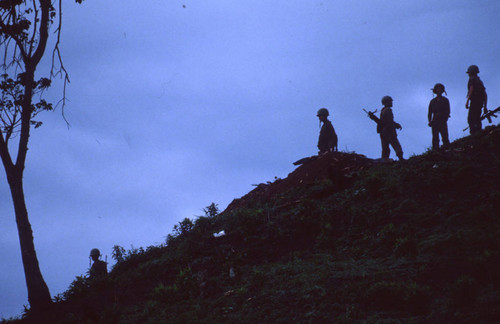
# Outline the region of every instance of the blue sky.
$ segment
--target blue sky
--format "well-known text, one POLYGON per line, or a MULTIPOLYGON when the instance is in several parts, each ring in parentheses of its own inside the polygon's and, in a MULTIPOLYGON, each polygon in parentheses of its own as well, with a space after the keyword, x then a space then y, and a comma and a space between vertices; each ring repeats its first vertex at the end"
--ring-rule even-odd
MULTIPOLYGON (((62 53, 70 77, 65 114, 71 126, 67 127, 59 111, 39 115, 45 124, 32 132, 25 175, 25 193, 41 269, 52 295, 63 292, 75 277, 87 272, 89 250, 97 246, 110 260, 112 246, 117 244, 127 248, 162 244, 174 225, 186 217, 193 218, 203 214, 203 208, 215 201, 223 210, 232 200, 249 192, 255 184, 285 177, 294 170, 293 161, 315 154, 319 128, 316 112, 321 107, 328 108, 339 139, 339 149, 378 159, 381 149, 374 123, 361 111, 380 109, 382 95, 394 97, 394 117, 403 127, 399 138, 406 156, 423 153, 431 144, 431 133, 427 123, 427 108, 432 96, 431 88, 437 81, 444 84, 451 103, 450 136, 452 140, 467 135, 465 102, 468 65, 477 64, 488 92, 490 109, 500 105, 499 92, 500 2, 491 0, 399 1, 393 0, 355 1, 260 1, 152 0, 147 2, 116 0, 101 2, 88 0, 82 5, 64 2, 62 53)), ((2 262, 0 266, 0 318, 20 314, 27 298, 13 209, 3 171, 0 176, 0 238, 2 262)), ((61 84, 56 82, 47 96, 55 103, 61 98, 61 84)))

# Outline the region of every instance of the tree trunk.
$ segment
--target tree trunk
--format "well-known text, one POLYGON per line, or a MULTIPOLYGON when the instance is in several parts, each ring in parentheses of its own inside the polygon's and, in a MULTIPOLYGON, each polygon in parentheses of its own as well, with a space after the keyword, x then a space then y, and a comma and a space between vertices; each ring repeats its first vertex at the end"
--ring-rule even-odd
POLYGON ((19 236, 22 257, 28 294, 28 300, 33 311, 37 312, 45 310, 52 302, 48 287, 43 279, 36 254, 32 229, 28 218, 28 214, 24 198, 22 174, 11 174, 8 178, 14 205, 19 236))
MULTIPOLYGON (((35 249, 32 229, 28 217, 23 188, 23 175, 28 147, 28 143, 33 112, 35 108, 32 103, 33 92, 36 85, 34 78, 36 69, 45 52, 49 28, 56 13, 51 4, 52 0, 45 0, 33 1, 32 5, 26 5, 27 9, 22 6, 18 9, 17 5, 26 1, 0 1, 4 3, 1 9, 0 26, 2 30, 2 43, 6 43, 5 48, 5 56, 7 56, 10 41, 15 42, 14 56, 12 62, 16 67, 13 73, 18 77, 22 76, 21 81, 24 88, 24 93, 21 97, 17 93, 9 94, 16 102, 22 99, 21 120, 20 126, 15 122, 11 125, 12 120, 5 120, 1 117, 3 124, 0 130, 0 156, 5 168, 14 206, 27 288, 29 301, 31 308, 35 313, 43 311, 52 304, 50 293, 41 273, 35 249), (20 127, 19 141, 16 160, 14 164, 9 151, 9 136, 3 137, 5 126, 20 127), (31 22, 37 30, 33 30, 32 38, 25 38, 24 32, 31 33, 31 31, 20 31, 14 28, 9 28, 24 20, 23 15, 31 11, 33 16, 31 22), (24 63, 24 73, 19 74, 17 67, 24 63), (17 11, 23 9, 19 15, 17 11)), ((5 73, 11 69, 8 64, 4 69, 5 73)), ((7 93, 2 89, 2 96, 7 93)))

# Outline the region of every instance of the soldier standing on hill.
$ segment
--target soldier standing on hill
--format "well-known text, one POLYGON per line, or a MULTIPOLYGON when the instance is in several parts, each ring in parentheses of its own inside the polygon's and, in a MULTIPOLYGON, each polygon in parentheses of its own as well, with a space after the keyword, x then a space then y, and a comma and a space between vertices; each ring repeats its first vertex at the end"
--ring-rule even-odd
POLYGON ((402 130, 402 126, 394 121, 393 113, 391 108, 393 105, 393 99, 389 96, 384 96, 381 101, 384 106, 381 111, 379 121, 377 125, 377 131, 380 135, 382 148, 382 159, 387 159, 390 155, 390 149, 389 145, 391 145, 396 153, 400 161, 404 160, 402 148, 397 137, 396 129, 402 130))
POLYGON ((319 154, 323 154, 329 152, 337 151, 338 138, 336 134, 332 124, 328 119, 329 113, 326 108, 320 108, 317 113, 317 117, 319 118, 320 124, 323 123, 320 132, 318 143, 319 154))
POLYGON ((429 104, 428 112, 428 116, 429 126, 432 127, 432 149, 439 149, 439 134, 441 134, 442 141, 444 146, 449 145, 448 129, 447 125, 447 121, 450 115, 450 104, 448 99, 442 95, 445 91, 444 84, 438 83, 431 89, 437 96, 431 100, 429 104))
POLYGON ((100 254, 101 256, 100 252, 97 248, 93 248, 90 253, 90 257, 94 262, 91 267, 89 271, 89 279, 93 279, 104 276, 107 274, 107 266, 105 261, 99 260, 100 254))
POLYGON ((470 134, 474 134, 482 129, 481 116, 481 110, 484 106, 484 111, 485 115, 488 111, 487 106, 487 94, 483 83, 478 76, 479 70, 478 66, 474 65, 468 66, 467 73, 469 75, 469 79, 467 87, 468 91, 466 105, 465 104, 466 109, 469 109, 468 118, 468 122, 469 126, 470 134))

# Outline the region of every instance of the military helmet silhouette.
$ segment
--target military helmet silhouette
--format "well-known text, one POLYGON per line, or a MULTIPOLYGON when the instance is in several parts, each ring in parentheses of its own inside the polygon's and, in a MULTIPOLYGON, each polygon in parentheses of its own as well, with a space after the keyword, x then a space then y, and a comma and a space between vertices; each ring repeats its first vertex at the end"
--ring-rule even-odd
POLYGON ((470 65, 468 68, 466 73, 478 74, 479 73, 479 69, 477 65, 470 65))
POLYGON ((387 106, 387 104, 392 103, 393 100, 392 97, 388 96, 384 96, 381 100, 381 103, 385 106, 387 106))
POLYGON ((95 256, 99 257, 101 255, 99 250, 97 248, 93 248, 90 252, 90 257, 95 256))
POLYGON ((444 92, 445 92, 445 87, 444 85, 440 83, 436 83, 432 89, 431 90, 435 93, 437 93, 437 91, 444 92))
POLYGON ((325 108, 320 108, 317 113, 317 115, 318 117, 323 116, 327 117, 328 115, 329 117, 329 111, 325 108))

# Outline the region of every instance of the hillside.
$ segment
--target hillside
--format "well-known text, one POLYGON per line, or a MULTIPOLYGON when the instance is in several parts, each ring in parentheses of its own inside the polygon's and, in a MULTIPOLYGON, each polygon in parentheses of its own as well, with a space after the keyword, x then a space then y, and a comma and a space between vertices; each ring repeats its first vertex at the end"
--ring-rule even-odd
POLYGON ((446 150, 431 151, 402 162, 381 163, 353 153, 333 153, 300 166, 286 178, 259 185, 250 193, 232 202, 221 214, 214 204, 206 208, 206 215, 193 221, 186 219, 176 226, 164 245, 129 251, 116 247, 115 256, 119 261, 108 277, 93 282, 79 276, 64 294, 57 297, 53 309, 44 314, 26 313, 21 323, 222 323, 499 323, 500 317, 500 127, 489 127, 478 135, 457 140, 446 150))

